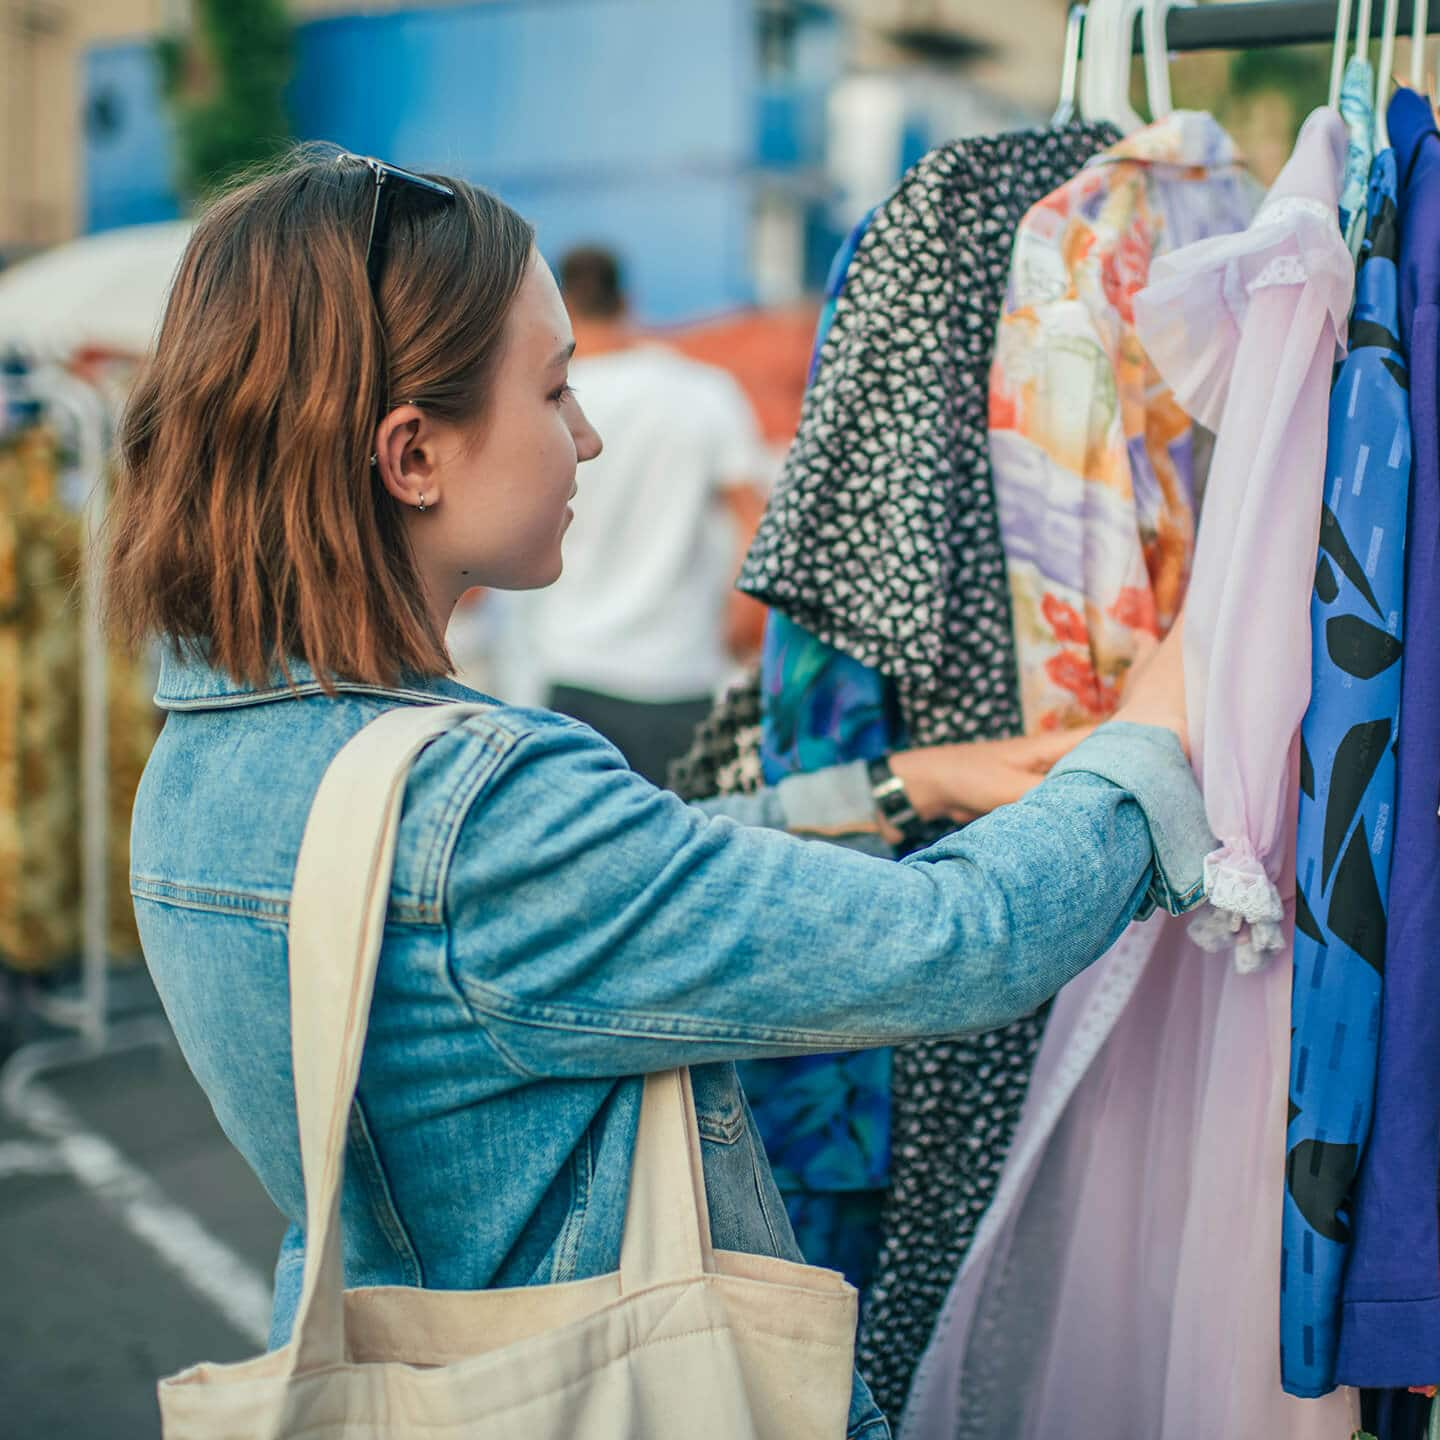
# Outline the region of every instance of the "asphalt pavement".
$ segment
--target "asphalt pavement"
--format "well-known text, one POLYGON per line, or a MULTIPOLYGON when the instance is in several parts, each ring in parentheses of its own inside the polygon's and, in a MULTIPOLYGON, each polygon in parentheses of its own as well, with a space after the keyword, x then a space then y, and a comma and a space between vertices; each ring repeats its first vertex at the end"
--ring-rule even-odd
POLYGON ((138 1042, 119 1052, 69 1058, 19 1046, 48 1036, 21 1014, 0 1015, 0 1069, 10 1082, 0 1113, 0 1436, 8 1440, 152 1440, 160 1434, 155 1380, 202 1360, 233 1361, 261 1350, 270 1278, 283 1224, 269 1198, 225 1138, 172 1041, 142 973, 121 982, 126 1017, 120 1029, 138 1042), (27 1074, 34 1059, 59 1061, 27 1074))

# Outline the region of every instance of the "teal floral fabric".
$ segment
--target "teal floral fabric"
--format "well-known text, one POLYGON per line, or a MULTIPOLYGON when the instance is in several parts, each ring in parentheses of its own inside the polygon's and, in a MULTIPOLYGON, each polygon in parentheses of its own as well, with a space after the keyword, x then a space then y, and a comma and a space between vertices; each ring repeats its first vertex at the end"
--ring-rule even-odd
POLYGON ((1373 70, 1368 60, 1355 56, 1348 63, 1343 80, 1339 109, 1349 134, 1340 206, 1340 226, 1352 253, 1358 260, 1365 236, 1367 199, 1374 150, 1375 122, 1374 105, 1375 79, 1373 70))

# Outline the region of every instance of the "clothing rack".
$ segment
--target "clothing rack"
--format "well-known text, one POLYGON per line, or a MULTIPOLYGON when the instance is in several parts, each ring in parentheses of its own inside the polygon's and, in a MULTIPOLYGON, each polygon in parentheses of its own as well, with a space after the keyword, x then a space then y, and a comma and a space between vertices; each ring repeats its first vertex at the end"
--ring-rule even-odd
MULTIPOLYGON (((1170 10, 1166 22, 1167 48, 1174 52, 1259 49, 1304 44, 1328 44, 1334 41, 1337 9, 1334 0, 1258 0, 1254 3, 1203 4, 1170 10)), ((1408 36, 1413 26, 1414 0, 1400 0, 1397 33, 1408 36)), ((1384 6, 1374 5, 1370 25, 1372 39, 1383 36, 1384 6)), ((1427 21, 1428 33, 1440 33, 1440 5, 1430 5, 1427 21)), ((1141 19, 1136 20, 1134 54, 1142 53, 1141 19)))
POLYGON ((85 497, 85 547, 78 595, 83 611, 81 635, 81 870, 82 940, 80 985, 77 994, 31 994, 28 1010, 60 1033, 54 1038, 34 1040, 20 1046, 0 1066, 0 1111, 37 1136, 64 1147, 67 1123, 47 1098, 36 1099, 35 1085, 47 1074, 102 1057, 153 1046, 169 1048, 174 1042, 164 1021, 151 1015, 117 1022, 111 1013, 111 981, 107 940, 109 897, 108 874, 107 651, 100 602, 101 580, 96 542, 106 506, 106 470, 119 398, 53 364, 36 367, 31 387, 57 421, 66 426, 75 450, 76 478, 85 497))

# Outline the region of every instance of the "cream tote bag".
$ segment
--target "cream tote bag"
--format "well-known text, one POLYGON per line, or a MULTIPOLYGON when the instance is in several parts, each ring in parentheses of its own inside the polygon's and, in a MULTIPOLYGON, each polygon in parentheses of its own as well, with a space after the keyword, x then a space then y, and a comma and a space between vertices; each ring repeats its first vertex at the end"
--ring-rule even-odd
POLYGON ((843 1440, 847 1426, 857 1309, 856 1291, 835 1272, 711 1247, 698 1133, 688 1070, 646 1077, 619 1272, 568 1283, 475 1293, 382 1286, 344 1291, 339 1199, 347 1122, 356 1087, 383 930, 406 775, 415 756, 436 736, 486 707, 459 704, 389 711, 353 738, 330 765, 310 811, 294 880, 289 933, 293 1057, 309 1241, 294 1334, 286 1348, 235 1364, 201 1364, 159 1383, 164 1440, 368 1440, 381 1436, 437 1440, 661 1440, 843 1440))

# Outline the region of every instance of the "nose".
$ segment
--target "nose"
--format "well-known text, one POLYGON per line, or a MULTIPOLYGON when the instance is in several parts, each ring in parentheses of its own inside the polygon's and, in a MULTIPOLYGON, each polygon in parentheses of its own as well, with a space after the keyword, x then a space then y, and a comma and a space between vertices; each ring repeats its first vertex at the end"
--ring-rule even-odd
POLYGON ((603 442, 601 436, 591 423, 578 403, 575 407, 576 422, 572 429, 578 462, 582 463, 597 458, 603 451, 603 442))

